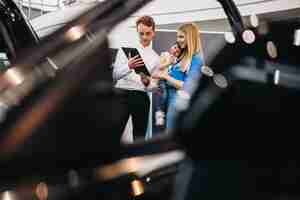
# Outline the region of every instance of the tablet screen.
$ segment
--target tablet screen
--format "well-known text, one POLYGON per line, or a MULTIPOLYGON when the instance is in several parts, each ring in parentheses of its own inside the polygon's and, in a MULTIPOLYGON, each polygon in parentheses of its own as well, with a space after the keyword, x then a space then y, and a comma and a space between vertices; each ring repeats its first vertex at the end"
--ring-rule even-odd
MULTIPOLYGON (((124 47, 122 47, 122 49, 124 52, 127 58, 129 59, 129 57, 133 57, 137 55, 140 57, 141 57, 141 56, 136 48, 124 47)), ((143 73, 148 76, 150 76, 150 73, 146 67, 145 64, 144 65, 135 69, 135 71, 137 74, 142 73, 143 73)))

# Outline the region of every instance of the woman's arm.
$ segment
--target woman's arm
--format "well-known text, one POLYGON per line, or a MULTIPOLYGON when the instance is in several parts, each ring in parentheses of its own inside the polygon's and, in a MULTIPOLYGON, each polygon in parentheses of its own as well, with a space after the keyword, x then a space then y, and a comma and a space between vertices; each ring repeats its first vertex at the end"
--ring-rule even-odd
POLYGON ((171 84, 171 85, 177 89, 181 89, 183 87, 183 83, 185 82, 176 79, 169 75, 168 71, 166 70, 161 70, 159 71, 158 71, 152 74, 152 78, 155 79, 165 80, 171 84))
POLYGON ((187 75, 184 82, 183 89, 189 93, 192 94, 198 82, 200 77, 201 77, 201 68, 203 64, 202 59, 198 56, 193 56, 190 67, 188 71, 187 75))
POLYGON ((177 89, 181 89, 183 87, 183 83, 185 82, 176 79, 169 75, 168 72, 164 72, 162 73, 161 74, 161 78, 167 81, 174 87, 177 89))

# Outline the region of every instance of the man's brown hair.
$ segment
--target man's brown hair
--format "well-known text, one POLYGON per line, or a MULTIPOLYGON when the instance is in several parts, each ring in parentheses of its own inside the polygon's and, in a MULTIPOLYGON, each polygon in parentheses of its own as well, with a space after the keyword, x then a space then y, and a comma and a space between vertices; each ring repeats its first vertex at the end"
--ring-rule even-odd
POLYGON ((141 24, 145 25, 149 27, 152 27, 153 31, 155 31, 155 24, 154 19, 150 16, 144 15, 146 16, 142 16, 137 19, 136 23, 136 27, 138 27, 139 24, 141 24))

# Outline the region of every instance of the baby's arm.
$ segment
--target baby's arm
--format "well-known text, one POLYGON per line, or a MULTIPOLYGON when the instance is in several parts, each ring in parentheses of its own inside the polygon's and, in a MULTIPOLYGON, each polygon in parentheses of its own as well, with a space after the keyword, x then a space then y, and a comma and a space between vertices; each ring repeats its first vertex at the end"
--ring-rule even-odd
POLYGON ((161 52, 160 59, 160 63, 159 68, 160 70, 164 70, 166 69, 174 62, 175 58, 174 56, 167 52, 163 52, 162 54, 161 52))

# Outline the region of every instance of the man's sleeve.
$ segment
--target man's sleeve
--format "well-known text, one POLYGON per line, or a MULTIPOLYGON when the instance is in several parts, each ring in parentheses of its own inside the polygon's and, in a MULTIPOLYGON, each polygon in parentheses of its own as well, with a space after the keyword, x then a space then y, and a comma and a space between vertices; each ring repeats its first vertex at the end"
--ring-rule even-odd
MULTIPOLYGON (((145 88, 147 91, 151 92, 157 89, 158 89, 158 79, 154 79, 150 77, 150 81, 149 85, 145 88)), ((160 58, 158 55, 157 57, 153 65, 153 66, 150 71, 151 74, 155 72, 157 70, 159 70, 160 61, 159 57, 160 58)))
POLYGON ((128 60, 125 54, 122 50, 123 49, 119 49, 119 51, 118 51, 115 63, 113 63, 113 77, 114 81, 117 81, 122 78, 128 74, 132 72, 133 71, 129 69, 128 64, 128 60))

